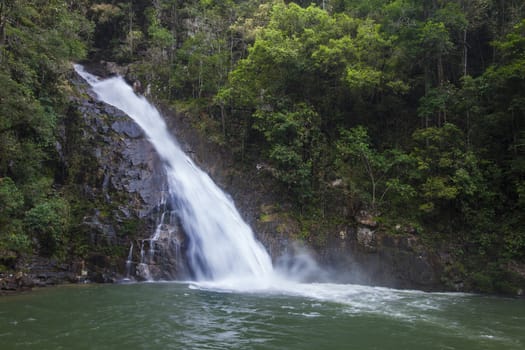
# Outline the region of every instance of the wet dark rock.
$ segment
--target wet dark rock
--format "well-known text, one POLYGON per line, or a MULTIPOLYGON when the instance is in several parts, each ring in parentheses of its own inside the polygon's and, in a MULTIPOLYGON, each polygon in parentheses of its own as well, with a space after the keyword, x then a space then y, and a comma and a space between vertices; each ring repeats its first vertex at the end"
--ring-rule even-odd
POLYGON ((17 277, 13 274, 0 274, 0 294, 18 291, 20 287, 17 277))
POLYGON ((378 225, 377 221, 375 220, 374 215, 370 212, 363 210, 357 214, 355 218, 358 225, 370 228, 376 228, 378 225))
POLYGON ((339 282, 377 285, 398 288, 413 288, 427 290, 440 290, 444 288, 441 279, 443 265, 439 257, 431 252, 414 236, 394 236, 381 232, 375 231, 373 240, 374 244, 373 249, 370 249, 370 242, 368 233, 363 238, 359 239, 357 234, 352 234, 352 229, 347 230, 351 232, 345 235, 345 239, 341 239, 341 235, 335 235, 329 238, 325 245, 319 249, 322 263, 331 268, 333 278, 339 282))
POLYGON ((186 246, 186 238, 179 224, 163 224, 158 227, 154 238, 147 239, 139 241, 137 245, 141 249, 136 251, 134 266, 135 270, 130 273, 138 280, 169 280, 180 279, 189 277, 190 273, 184 257, 186 246))
POLYGON ((108 223, 105 223, 101 220, 99 211, 96 211, 94 215, 92 216, 85 217, 83 224, 89 228, 91 233, 91 242, 96 241, 95 235, 96 236, 102 237, 106 239, 108 244, 115 244, 117 239, 116 232, 114 226, 108 223))
POLYGON ((376 245, 376 241, 375 232, 370 229, 371 228, 365 227, 359 227, 357 228, 356 237, 357 241, 359 245, 363 247, 366 251, 371 252, 375 252, 377 247, 376 245))
MULTIPOLYGON (((155 211, 158 205, 164 184, 164 172, 162 163, 151 145, 147 140, 141 128, 123 112, 112 106, 102 103, 91 97, 86 98, 86 92, 90 91, 86 84, 76 83, 82 94, 73 101, 77 110, 72 112, 75 119, 75 129, 84 131, 81 141, 66 132, 66 142, 73 143, 68 149, 72 150, 68 157, 83 156, 96 168, 90 170, 99 175, 98 182, 87 184, 92 188, 84 190, 97 196, 100 192, 104 193, 104 202, 116 203, 121 212, 126 212, 125 217, 136 216, 143 218, 155 211)), ((91 220, 86 222, 92 226, 96 221, 91 220)))
POLYGON ((83 64, 86 70, 95 75, 101 77, 106 78, 117 75, 123 76, 127 75, 129 71, 129 67, 119 65, 115 62, 101 60, 97 62, 88 62, 83 64))
POLYGON ((137 124, 130 120, 116 120, 111 126, 112 129, 116 132, 121 134, 123 133, 127 135, 128 137, 133 138, 143 137, 144 136, 144 132, 143 131, 137 124))
POLYGON ((80 271, 75 271, 75 264, 66 264, 57 262, 55 259, 32 256, 21 259, 16 273, 0 273, 0 294, 19 292, 30 290, 35 287, 43 287, 67 283, 74 283, 78 282, 78 274, 80 271))

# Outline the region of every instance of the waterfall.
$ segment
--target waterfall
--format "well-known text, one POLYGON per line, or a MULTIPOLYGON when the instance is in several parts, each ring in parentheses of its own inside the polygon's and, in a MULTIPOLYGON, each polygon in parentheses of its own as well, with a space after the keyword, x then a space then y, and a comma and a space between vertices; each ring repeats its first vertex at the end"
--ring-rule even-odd
POLYGON ((181 223, 188 238, 187 257, 194 276, 198 280, 218 280, 243 278, 261 280, 266 280, 273 275, 273 266, 269 255, 260 242, 256 240, 250 227, 244 222, 231 199, 217 186, 207 174, 197 167, 194 163, 181 149, 167 128, 166 124, 159 112, 142 96, 138 96, 128 84, 119 76, 103 80, 85 71, 81 65, 75 65, 75 69, 90 85, 100 100, 118 108, 131 117, 142 129, 164 162, 171 201, 176 210, 181 223))
POLYGON ((126 262, 126 280, 130 280, 129 279, 131 275, 132 260, 133 254, 133 243, 131 243, 126 262))

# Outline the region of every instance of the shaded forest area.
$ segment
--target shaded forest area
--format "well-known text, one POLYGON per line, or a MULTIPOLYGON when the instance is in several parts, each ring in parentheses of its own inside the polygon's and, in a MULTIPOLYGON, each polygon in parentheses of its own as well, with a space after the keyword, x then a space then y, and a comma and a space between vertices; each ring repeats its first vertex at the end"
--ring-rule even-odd
POLYGON ((86 206, 69 190, 75 185, 60 160, 59 141, 67 113, 71 60, 112 61, 127 66, 148 93, 162 103, 172 105, 192 116, 195 126, 208 134, 216 143, 231 150, 240 167, 257 165, 282 187, 285 198, 294 204, 291 214, 301 222, 300 238, 321 246, 329 229, 341 224, 351 224, 362 210, 374 216, 384 231, 394 235, 408 233, 421 237, 430 247, 452 246, 455 263, 447 273, 470 281, 469 289, 490 292, 511 292, 525 261, 525 4, 520 0, 336 0, 287 2, 280 0, 217 1, 213 0, 93 1, 1 0, 0 13, 0 265, 5 269, 13 266, 21 255, 35 253, 62 259, 87 253, 85 239, 75 232, 86 206))

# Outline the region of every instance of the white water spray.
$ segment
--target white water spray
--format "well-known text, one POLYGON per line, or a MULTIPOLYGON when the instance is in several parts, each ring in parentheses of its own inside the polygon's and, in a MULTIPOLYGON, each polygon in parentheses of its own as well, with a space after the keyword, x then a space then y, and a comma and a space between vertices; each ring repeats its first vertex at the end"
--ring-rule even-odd
POLYGON ((176 205, 181 222, 189 239, 187 255, 196 280, 214 280, 239 279, 265 281, 271 280, 274 273, 270 257, 260 242, 256 240, 251 229, 243 220, 229 197, 217 187, 208 175, 198 168, 190 158, 184 154, 169 131, 159 112, 145 98, 134 93, 133 89, 120 77, 113 77, 105 80, 101 80, 85 71, 81 65, 75 65, 75 69, 90 85, 100 100, 118 108, 127 114, 142 128, 160 156, 164 160, 170 194, 176 205))

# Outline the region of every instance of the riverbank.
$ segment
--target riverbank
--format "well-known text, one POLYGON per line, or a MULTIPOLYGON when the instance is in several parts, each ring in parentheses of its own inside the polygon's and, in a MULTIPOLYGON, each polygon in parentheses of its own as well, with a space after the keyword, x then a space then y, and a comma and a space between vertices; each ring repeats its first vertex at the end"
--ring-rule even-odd
POLYGON ((20 260, 18 266, 14 269, 0 272, 0 295, 8 295, 17 294, 30 291, 36 288, 42 288, 54 286, 71 284, 104 283, 102 284, 114 283, 123 278, 115 271, 111 271, 105 267, 97 268, 91 263, 88 271, 88 263, 80 259, 76 259, 69 263, 59 262, 57 259, 34 256, 28 256, 20 260))

